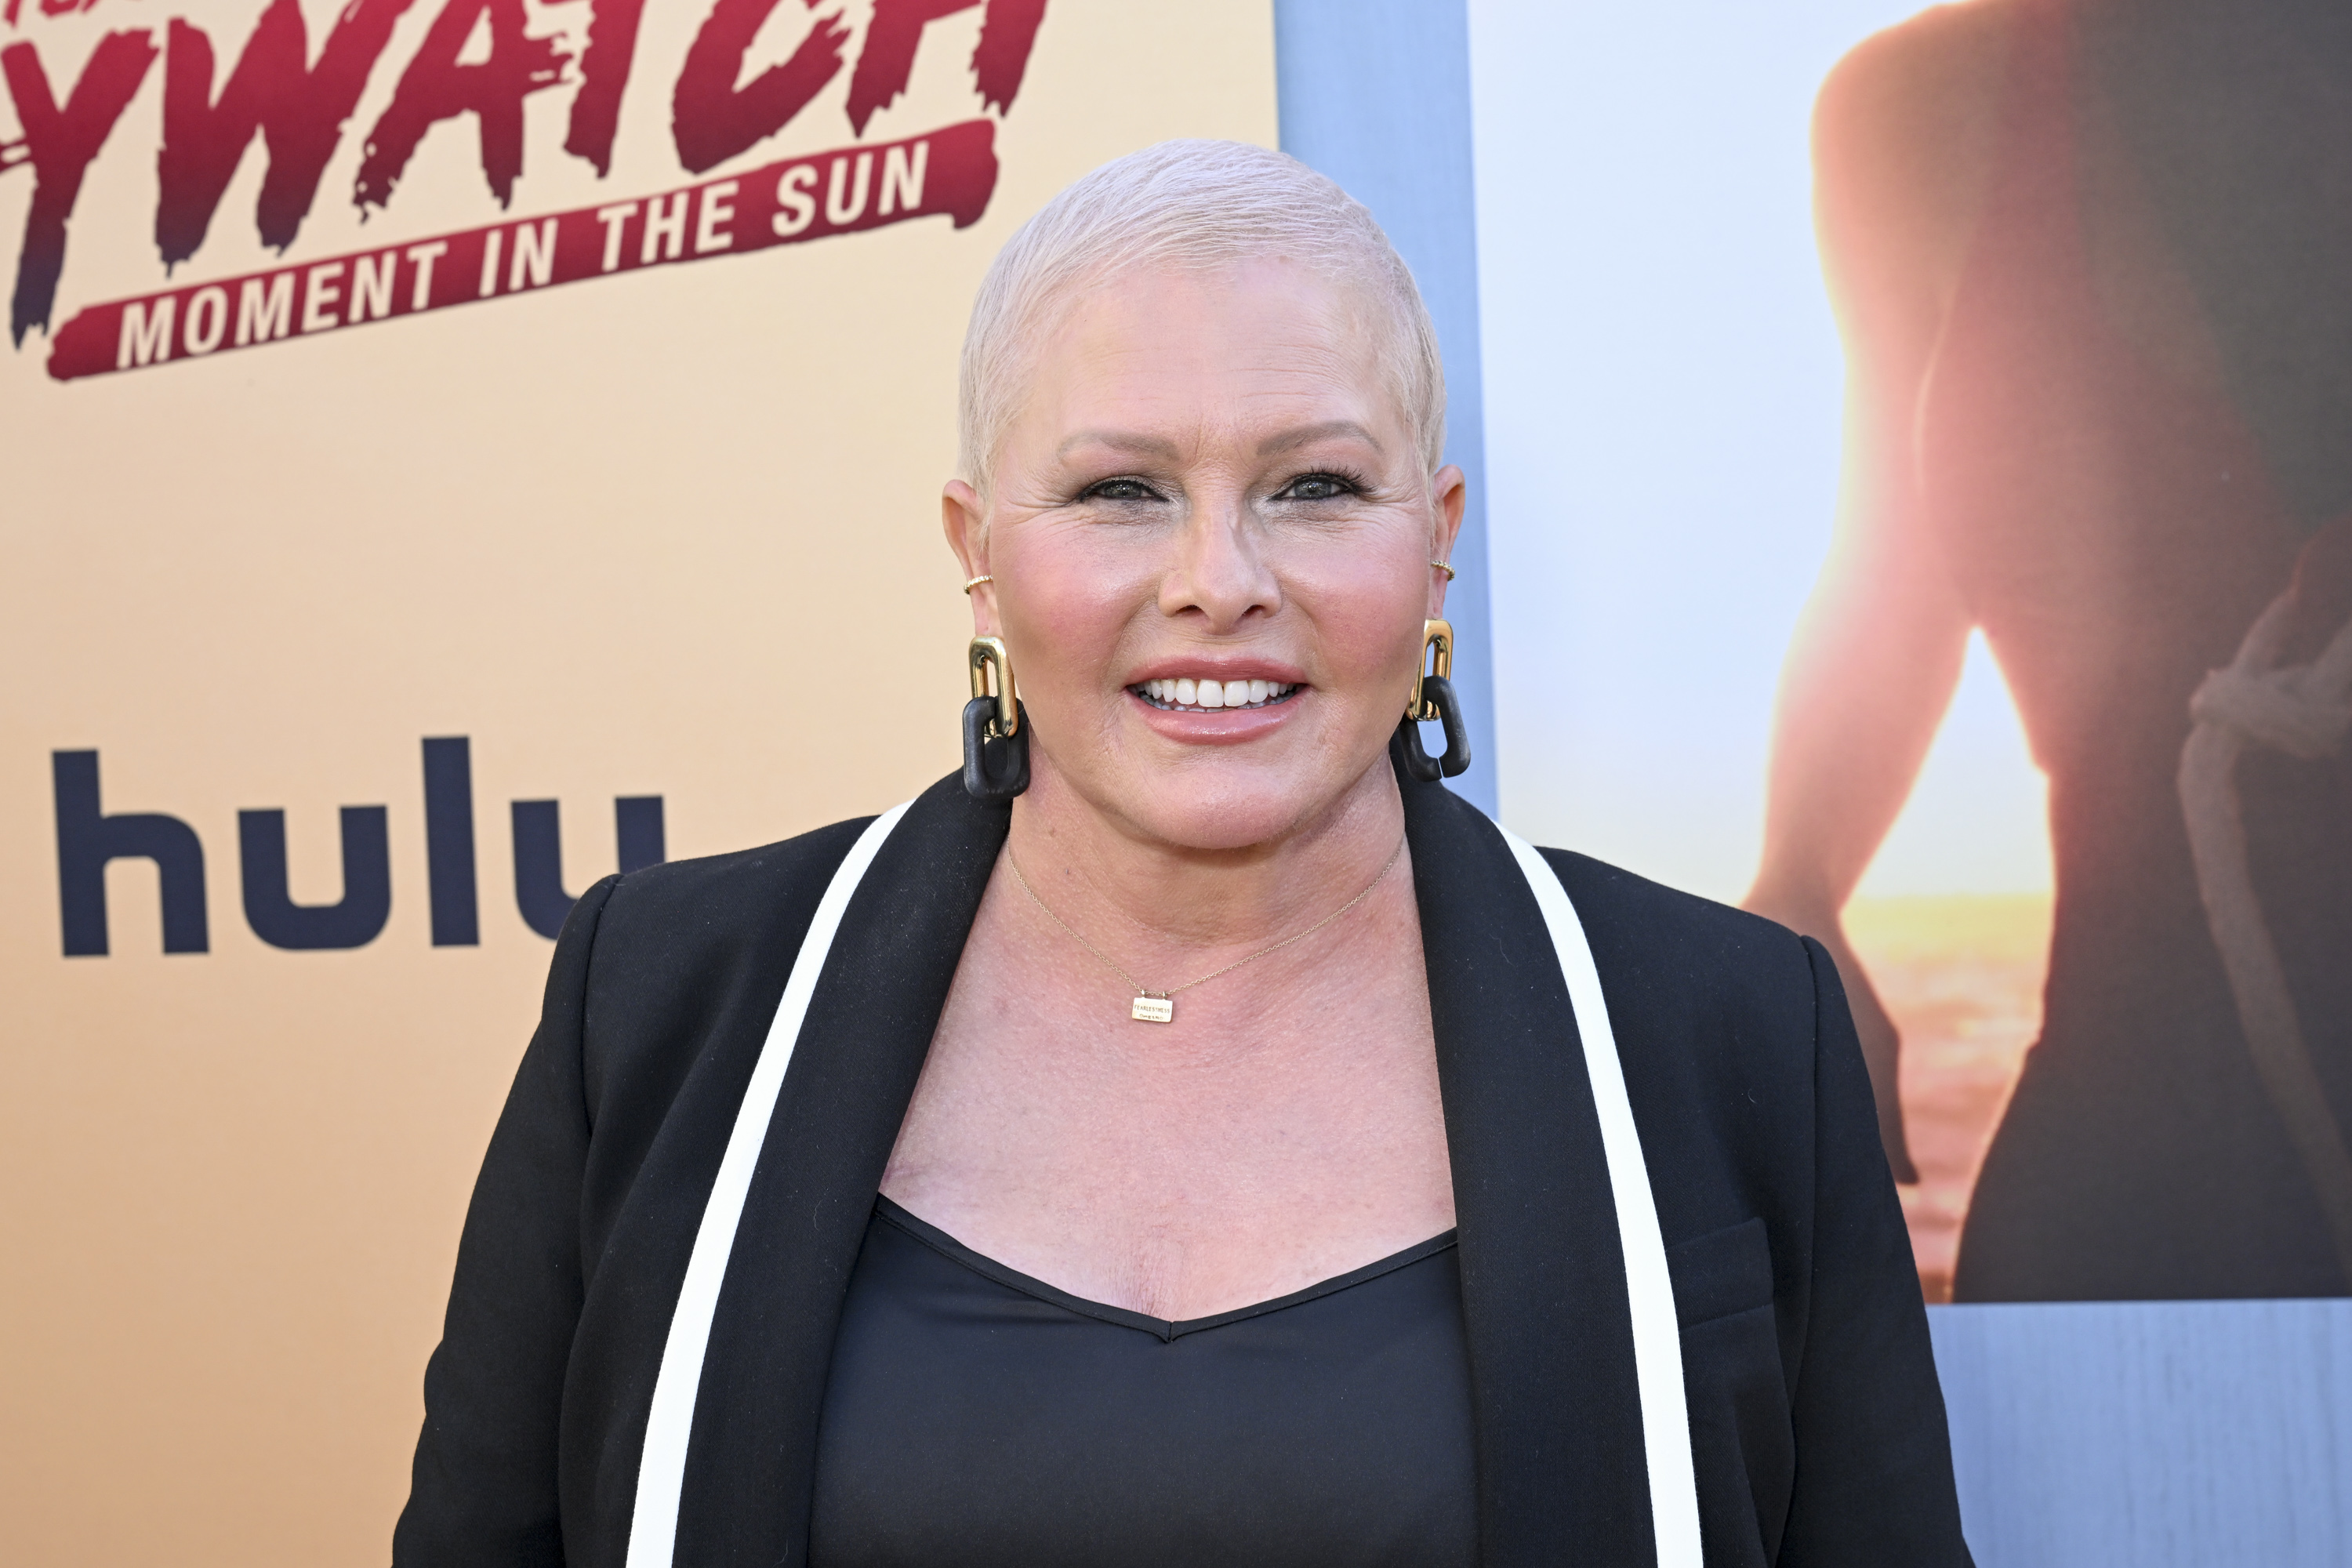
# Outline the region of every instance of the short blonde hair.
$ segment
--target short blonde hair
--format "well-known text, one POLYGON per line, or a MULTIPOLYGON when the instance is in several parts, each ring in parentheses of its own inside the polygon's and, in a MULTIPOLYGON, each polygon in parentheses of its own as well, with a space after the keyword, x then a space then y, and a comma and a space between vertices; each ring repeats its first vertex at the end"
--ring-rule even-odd
POLYGON ((1013 419, 1051 311, 1123 272, 1139 268, 1217 269, 1253 260, 1281 258, 1360 292, 1391 324, 1381 359, 1414 432, 1428 472, 1443 462, 1445 408, 1444 373, 1435 331, 1412 276, 1370 211, 1331 180, 1283 153, 1239 142, 1189 139, 1165 142, 1104 164, 1067 186, 1014 233, 997 255, 978 291, 962 351, 960 381, 960 472, 985 496, 999 444, 1013 419))

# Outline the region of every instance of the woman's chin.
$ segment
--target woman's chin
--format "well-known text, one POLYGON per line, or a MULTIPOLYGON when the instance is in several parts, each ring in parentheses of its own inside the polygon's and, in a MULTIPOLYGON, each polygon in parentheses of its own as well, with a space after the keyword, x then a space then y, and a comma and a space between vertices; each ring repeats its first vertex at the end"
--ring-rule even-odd
POLYGON ((1282 839, 1297 826, 1301 813, 1281 807, 1296 803, 1266 803, 1264 808, 1253 809, 1245 805, 1234 809, 1212 811, 1161 808, 1139 815, 1139 825, 1150 837, 1179 849, 1213 853, 1244 850, 1282 839))
POLYGON ((1331 752, 1299 747, 1300 754, 1278 759, 1236 748, 1188 756, 1174 763, 1139 766, 1108 792, 1116 811, 1150 837, 1185 848, 1208 851, 1236 850, 1281 839, 1316 823, 1350 793, 1358 779, 1326 773, 1331 752))

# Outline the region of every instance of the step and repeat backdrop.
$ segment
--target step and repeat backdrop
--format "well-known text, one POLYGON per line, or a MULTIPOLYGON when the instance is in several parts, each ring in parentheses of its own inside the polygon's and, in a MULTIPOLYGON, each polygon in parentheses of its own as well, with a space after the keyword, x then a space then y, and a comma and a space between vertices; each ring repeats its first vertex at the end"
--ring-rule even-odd
POLYGON ((1102 161, 1174 134, 1275 141, 1273 25, 1268 0, 5 0, 0 25, 0 248, 14 248, 0 379, 0 657, 6 668, 0 781, 0 1255, 5 1256, 0 1506, 12 1562, 325 1564, 380 1560, 387 1547, 469 1181, 534 1013, 551 940, 576 892, 611 870, 767 841, 902 799, 957 763, 966 606, 936 519, 952 461, 955 361, 972 288, 1005 234, 1063 184, 1102 161))
MULTIPOLYGON (((360 1563, 384 1555, 466 1196, 572 897, 607 871, 767 841, 902 799, 957 763, 966 607, 936 517, 953 455, 954 365, 971 289, 1008 231, 1076 174, 1169 135, 1276 140, 1276 0, 0 0, 0 1559, 44 1563, 360 1563)), ((1459 369, 1454 443, 1486 475, 1499 808, 1510 826, 1830 938, 1854 989, 1927 1296, 1970 1302, 2344 1296, 2352 1280, 2352 31, 2330 6, 2011 1, 1468 5, 1468 67, 1415 42, 1435 12, 1283 2, 1291 131, 1346 164, 1424 270, 1459 369)))

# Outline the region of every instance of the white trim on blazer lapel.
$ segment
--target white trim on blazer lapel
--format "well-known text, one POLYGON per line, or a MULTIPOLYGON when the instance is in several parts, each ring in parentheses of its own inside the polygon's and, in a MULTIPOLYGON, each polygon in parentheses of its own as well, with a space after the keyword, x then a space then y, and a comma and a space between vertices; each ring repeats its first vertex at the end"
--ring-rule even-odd
POLYGON ((872 861, 913 802, 906 802, 877 816, 859 837, 827 886, 797 955, 745 1094, 701 1220, 663 1352, 641 1455, 625 1568, 671 1568, 688 1443, 710 1329, 747 1195, 775 1106, 812 997, 845 910, 872 861))
POLYGON ((1623 1257, 1658 1568, 1698 1568, 1702 1556, 1695 1471, 1690 1444, 1677 1316, 1660 1226, 1604 997, 1580 921, 1555 871, 1532 846, 1499 826, 1542 913, 1559 960, 1582 1047, 1601 1134, 1623 1257))

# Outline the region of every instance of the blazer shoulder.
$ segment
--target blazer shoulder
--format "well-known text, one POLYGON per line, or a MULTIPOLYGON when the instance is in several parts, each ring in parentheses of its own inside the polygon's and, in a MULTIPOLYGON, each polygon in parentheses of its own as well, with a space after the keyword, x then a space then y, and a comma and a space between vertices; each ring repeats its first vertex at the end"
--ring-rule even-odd
POLYGON ((1707 1018, 1751 1050, 1768 1039, 1779 1041, 1792 1060, 1810 1058, 1822 1000, 1821 980, 1806 939, 1769 920, 1656 882, 1580 853, 1548 848, 1540 851, 1558 873, 1583 927, 1613 1010, 1622 1003, 1643 1016, 1680 1018, 1694 1026, 1707 1018))
POLYGON ((1786 927, 1746 910, 1671 887, 1579 852, 1546 847, 1538 850, 1558 874, 1582 920, 1589 925, 1629 927, 1647 936, 1667 938, 1676 948, 1693 946, 1743 963, 1759 962, 1780 968, 1811 970, 1802 938, 1786 927))
POLYGON ((627 1048, 677 1033, 677 1026, 761 991, 780 990, 793 957, 834 874, 870 817, 835 824, 756 848, 656 865, 605 880, 583 898, 566 937, 583 948, 570 968, 578 977, 593 1059, 605 1048, 627 1048))
POLYGON ((616 939, 626 945, 647 942, 665 948, 727 942, 732 933, 764 924, 782 910, 805 904, 812 910, 858 836, 874 819, 870 816, 831 824, 786 839, 743 850, 658 864, 614 878, 599 924, 597 942, 600 956, 616 939))
POLYGON ((582 898, 562 940, 551 982, 550 1006, 577 1007, 583 1090, 600 1137, 610 1144, 625 1125, 638 1144, 646 1142, 694 1061, 717 1039, 755 1049, 816 906, 868 818, 835 824, 752 849, 665 863, 604 879, 582 898), (576 989, 576 1003, 551 994, 560 979, 576 989))

